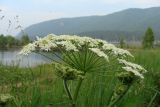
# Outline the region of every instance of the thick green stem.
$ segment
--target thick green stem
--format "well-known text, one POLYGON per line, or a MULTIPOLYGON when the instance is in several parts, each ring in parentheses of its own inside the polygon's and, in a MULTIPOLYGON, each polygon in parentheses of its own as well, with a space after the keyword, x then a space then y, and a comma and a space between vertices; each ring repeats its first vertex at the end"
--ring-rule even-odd
POLYGON ((73 100, 76 102, 80 88, 82 83, 83 79, 80 79, 76 88, 74 95, 73 100))
POLYGON ((67 84, 67 80, 63 80, 64 87, 69 98, 71 102, 71 107, 75 107, 75 104, 72 96, 67 84))
POLYGON ((6 103, 2 103, 1 102, 0 107, 6 107, 6 103))
POLYGON ((118 102, 125 96, 131 87, 131 85, 129 85, 125 91, 124 91, 122 95, 120 95, 117 99, 110 103, 107 107, 114 107, 117 103, 118 102))

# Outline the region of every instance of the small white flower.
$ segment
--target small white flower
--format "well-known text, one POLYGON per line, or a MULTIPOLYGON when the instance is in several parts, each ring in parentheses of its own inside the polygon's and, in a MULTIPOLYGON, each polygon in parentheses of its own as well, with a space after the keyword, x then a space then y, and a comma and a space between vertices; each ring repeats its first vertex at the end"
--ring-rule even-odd
POLYGON ((143 79, 144 78, 142 74, 141 74, 136 70, 130 67, 122 67, 123 69, 129 72, 131 72, 135 75, 143 79))
POLYGON ((82 37, 82 41, 84 41, 84 43, 88 44, 89 47, 93 47, 97 46, 98 42, 95 40, 91 38, 87 37, 82 37))
POLYGON ((109 61, 108 57, 104 52, 97 48, 89 48, 89 49, 100 57, 104 57, 107 61, 109 61))
POLYGON ((123 64, 124 66, 125 64, 125 67, 121 67, 125 70, 131 72, 135 75, 141 77, 139 78, 144 78, 142 74, 146 72, 147 72, 143 67, 137 64, 130 62, 127 61, 123 59, 118 59, 119 63, 123 64))
POLYGON ((123 59, 118 59, 119 63, 121 63, 125 65, 126 66, 128 66, 132 68, 137 70, 142 73, 146 73, 148 71, 146 70, 141 66, 137 64, 129 62, 123 59))
POLYGON ((117 48, 115 48, 114 51, 115 55, 120 55, 126 57, 124 56, 128 56, 135 57, 128 51, 123 49, 117 48))
POLYGON ((133 57, 133 56, 129 51, 115 47, 113 44, 105 43, 102 47, 102 49, 107 51, 111 51, 113 55, 127 57, 125 56, 129 56, 133 57))
POLYGON ((57 45, 62 45, 60 46, 65 47, 66 51, 80 51, 75 47, 74 43, 73 45, 70 41, 59 41, 61 42, 56 42, 57 45))
POLYGON ((102 49, 107 51, 111 51, 115 50, 116 47, 112 44, 105 43, 102 47, 102 49))
POLYGON ((34 44, 30 43, 28 45, 24 46, 24 48, 18 53, 24 55, 28 55, 30 53, 35 50, 35 44, 33 43, 34 44))
POLYGON ((40 48, 40 50, 49 51, 52 49, 50 48, 57 48, 57 45, 53 42, 52 41, 51 35, 47 36, 43 38, 37 38, 37 41, 33 42, 37 45, 36 46, 40 48))

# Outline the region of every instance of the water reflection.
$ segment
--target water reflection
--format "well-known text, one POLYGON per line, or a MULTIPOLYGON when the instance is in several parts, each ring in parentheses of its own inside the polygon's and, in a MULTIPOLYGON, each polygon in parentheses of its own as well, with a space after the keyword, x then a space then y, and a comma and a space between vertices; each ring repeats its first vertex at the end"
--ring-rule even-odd
POLYGON ((52 61, 48 59, 41 55, 34 53, 31 54, 27 56, 24 56, 18 55, 19 50, 16 50, 12 51, 0 51, 0 63, 2 63, 2 64, 11 66, 14 65, 19 65, 21 67, 28 67, 35 66, 37 65, 51 62, 52 61))

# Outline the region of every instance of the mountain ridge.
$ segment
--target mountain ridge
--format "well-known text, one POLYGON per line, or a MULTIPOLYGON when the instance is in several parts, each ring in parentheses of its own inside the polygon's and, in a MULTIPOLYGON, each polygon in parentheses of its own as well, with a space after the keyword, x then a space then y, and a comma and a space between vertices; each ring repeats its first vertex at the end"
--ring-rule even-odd
MULTIPOLYGON (((52 20, 50 20, 31 25, 32 26, 27 27, 24 31, 29 34, 30 38, 34 39, 36 35, 42 37, 50 33, 53 33, 58 35, 63 34, 81 34, 89 36, 92 36, 92 34, 87 35, 89 34, 84 32, 93 32, 98 31, 106 32, 106 40, 108 36, 109 38, 109 34, 107 32, 121 31, 122 32, 130 32, 127 34, 134 32, 142 32, 134 35, 136 37, 140 36, 142 38, 144 32, 148 27, 152 27, 155 32, 157 38, 159 38, 160 36, 160 12, 160 7, 152 7, 150 8, 146 8, 142 9, 136 8, 132 8, 123 10, 106 15, 102 15, 98 16, 98 15, 91 16, 87 16, 71 18, 63 18, 52 20)), ((96 37, 101 36, 97 34, 96 37)), ((127 35, 128 38, 131 35, 127 35)), ((119 33, 115 34, 118 35, 118 34, 119 33)), ((103 34, 104 36, 105 36, 105 34, 103 34)), ((21 35, 20 33, 19 36, 21 35)))

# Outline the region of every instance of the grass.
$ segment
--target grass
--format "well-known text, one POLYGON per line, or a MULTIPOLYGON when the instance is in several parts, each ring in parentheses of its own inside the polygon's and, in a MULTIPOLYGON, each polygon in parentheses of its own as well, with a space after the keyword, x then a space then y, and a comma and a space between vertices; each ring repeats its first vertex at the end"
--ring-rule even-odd
MULTIPOLYGON (((62 80, 54 75, 53 69, 51 65, 42 65, 32 68, 20 68, 16 66, 10 67, 0 65, 0 93, 9 93, 14 96, 14 102, 9 103, 7 107, 17 107, 15 106, 22 107, 69 107, 69 101, 67 97, 63 88, 62 80)), ((131 50, 135 57, 135 62, 145 67, 149 71, 146 75, 142 85, 140 86, 136 84, 132 87, 131 87, 129 92, 125 96, 118 104, 118 107, 156 107, 160 106, 160 68, 160 50, 141 50, 135 49, 137 50, 131 50)), ((90 75, 83 81, 84 83, 80 90, 79 96, 77 100, 77 107, 105 107, 109 101, 111 93, 115 90, 113 90, 117 85, 118 80, 114 77, 112 72, 102 72, 98 74, 95 72, 90 75)), ((75 83, 71 82, 69 83, 69 87, 73 87, 77 82, 76 80, 75 83)))

